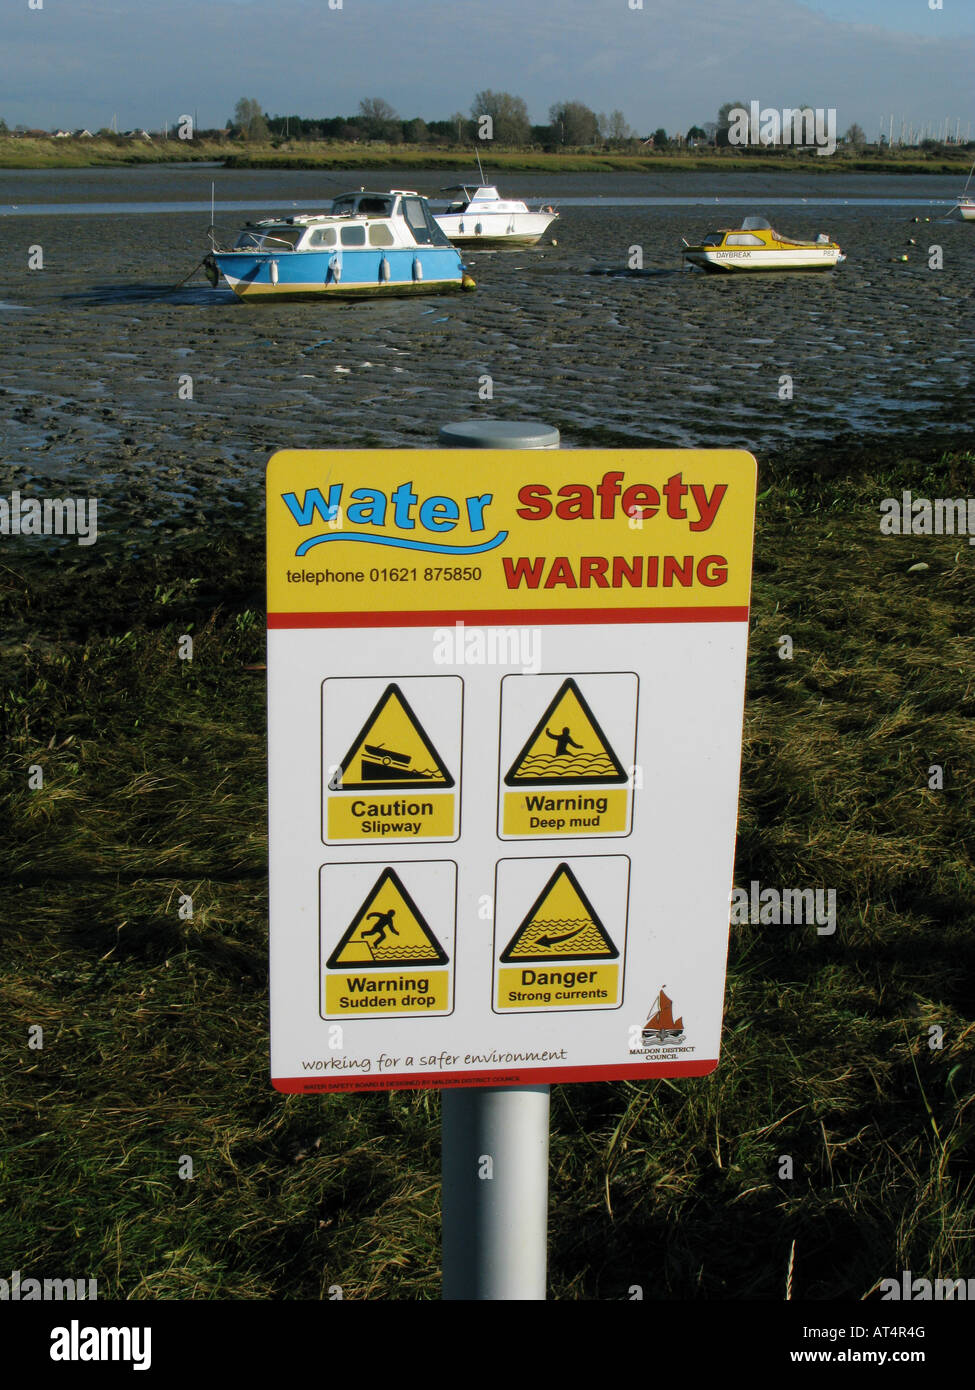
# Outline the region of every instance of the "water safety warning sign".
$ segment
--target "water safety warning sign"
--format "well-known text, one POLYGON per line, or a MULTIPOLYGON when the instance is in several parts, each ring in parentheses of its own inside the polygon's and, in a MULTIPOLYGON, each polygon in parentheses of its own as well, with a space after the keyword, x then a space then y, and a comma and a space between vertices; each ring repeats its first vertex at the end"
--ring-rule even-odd
POLYGON ((735 838, 755 495, 755 460, 734 451, 537 451, 282 451, 270 461, 267 478, 271 1014, 271 1073, 275 1087, 288 1092, 492 1085, 706 1075, 718 1062, 735 838))

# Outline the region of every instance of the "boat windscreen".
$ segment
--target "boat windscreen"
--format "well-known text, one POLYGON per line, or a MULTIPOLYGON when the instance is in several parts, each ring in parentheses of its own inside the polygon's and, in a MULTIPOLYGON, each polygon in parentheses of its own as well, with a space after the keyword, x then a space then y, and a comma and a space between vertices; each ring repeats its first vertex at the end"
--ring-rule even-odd
POLYGON ((394 198, 386 195, 366 194, 349 194, 336 198, 333 202, 331 212, 336 215, 356 214, 362 216, 391 216, 394 198))
POLYGON ((741 226, 741 230, 771 230, 770 224, 765 218, 758 216, 750 216, 743 219, 741 226))
POLYGON ((305 230, 301 227, 272 226, 266 229, 246 229, 240 233, 235 244, 235 249, 254 249, 272 251, 294 249, 305 230))
POLYGON ((452 244, 436 222, 430 212, 425 199, 418 196, 403 196, 402 201, 403 215, 417 244, 450 247, 452 244))

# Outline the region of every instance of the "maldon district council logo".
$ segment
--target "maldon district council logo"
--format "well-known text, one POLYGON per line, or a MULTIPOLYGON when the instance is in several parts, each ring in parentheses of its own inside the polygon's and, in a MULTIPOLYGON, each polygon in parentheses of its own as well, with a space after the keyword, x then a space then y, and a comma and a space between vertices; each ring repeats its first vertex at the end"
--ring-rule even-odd
POLYGON ((661 988, 641 1032, 641 1039, 644 1047, 681 1043, 685 1036, 682 1017, 674 1018, 673 1011, 673 1002, 661 988))

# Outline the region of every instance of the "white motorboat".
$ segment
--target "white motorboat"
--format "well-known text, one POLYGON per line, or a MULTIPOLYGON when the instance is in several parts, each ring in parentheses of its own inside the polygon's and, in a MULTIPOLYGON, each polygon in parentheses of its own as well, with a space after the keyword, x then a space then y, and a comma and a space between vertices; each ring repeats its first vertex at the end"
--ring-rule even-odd
POLYGON ((496 186, 482 185, 454 185, 441 191, 461 195, 442 213, 434 213, 435 221, 452 243, 464 245, 481 244, 524 246, 535 245, 559 214, 551 207, 533 213, 523 201, 502 199, 496 186))
POLYGON ((740 227, 719 230, 708 235, 697 246, 685 242, 684 260, 693 266, 712 272, 819 270, 832 268, 846 259, 839 246, 823 232, 813 242, 787 238, 773 229, 763 217, 752 216, 744 218, 740 227))
POLYGON ((973 163, 964 189, 955 205, 963 220, 970 221, 975 221, 975 194, 970 194, 968 190, 971 183, 973 173, 975 173, 975 163, 973 163))

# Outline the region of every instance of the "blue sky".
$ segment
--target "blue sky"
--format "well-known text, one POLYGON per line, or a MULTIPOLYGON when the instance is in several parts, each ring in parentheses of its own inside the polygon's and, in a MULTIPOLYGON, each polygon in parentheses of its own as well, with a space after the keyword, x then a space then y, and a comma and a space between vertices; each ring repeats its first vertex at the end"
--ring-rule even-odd
POLYGON ((224 124, 239 96, 256 97, 267 111, 323 115, 354 112, 364 96, 383 96, 404 116, 447 117, 456 110, 468 111, 475 92, 488 86, 523 96, 534 121, 544 121, 553 101, 578 98, 599 111, 619 108, 640 132, 662 125, 673 132, 712 118, 722 101, 758 99, 764 107, 805 103, 836 108, 840 132, 856 121, 875 137, 882 117, 921 123, 975 124, 975 0, 944 0, 944 10, 932 11, 927 0, 643 0, 643 10, 630 9, 631 0, 345 0, 339 12, 322 0, 48 0, 42 10, 30 10, 25 0, 5 0, 0 26, 0 115, 10 124, 98 128, 117 115, 120 128, 152 126, 196 110, 203 126, 224 124))

